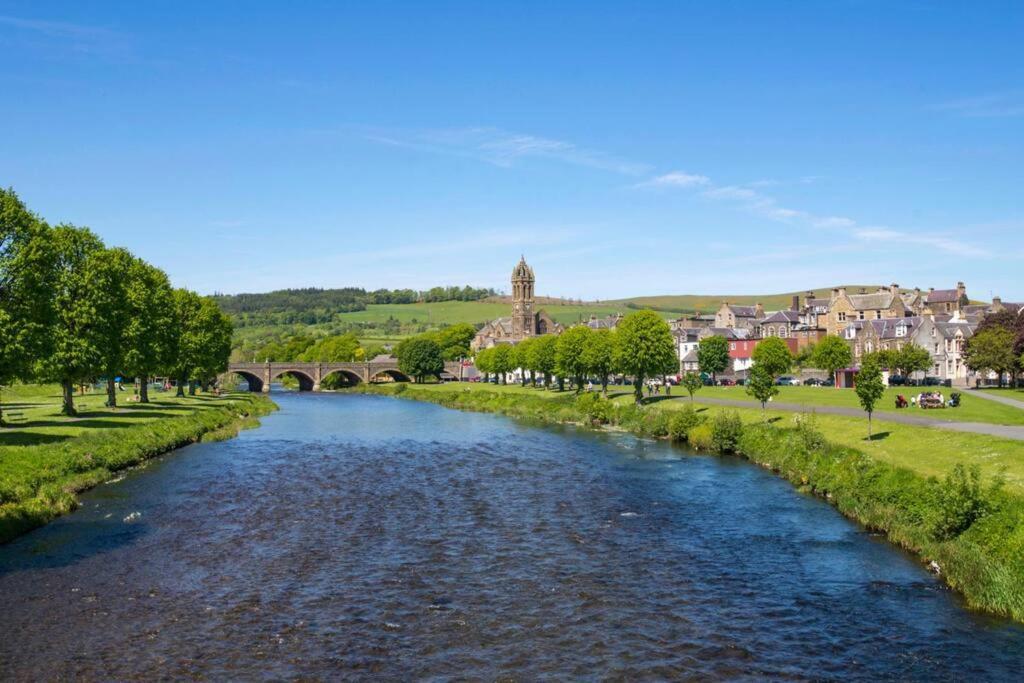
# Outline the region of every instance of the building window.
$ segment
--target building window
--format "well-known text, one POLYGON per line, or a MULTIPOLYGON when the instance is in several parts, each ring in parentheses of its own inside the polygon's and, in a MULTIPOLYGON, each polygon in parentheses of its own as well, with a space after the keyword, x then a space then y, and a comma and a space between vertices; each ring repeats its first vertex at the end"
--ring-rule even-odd
POLYGON ((859 357, 861 354, 861 348, 859 343, 858 343, 856 344, 855 345, 855 356, 859 357))
POLYGON ((878 310, 876 310, 875 313, 875 318, 878 319, 882 319, 882 311, 878 310))
POLYGON ((730 343, 730 350, 735 351, 736 347, 736 344, 734 343, 730 343))
POLYGON ((844 312, 840 312, 836 315, 838 315, 838 320, 841 322, 846 322, 847 318, 846 313, 844 312))
POLYGON ((858 319, 860 320, 864 320, 865 318, 864 311, 858 311, 858 319))
POLYGON ((781 338, 786 338, 787 336, 787 331, 785 326, 781 326, 779 329, 779 335, 777 335, 781 338))

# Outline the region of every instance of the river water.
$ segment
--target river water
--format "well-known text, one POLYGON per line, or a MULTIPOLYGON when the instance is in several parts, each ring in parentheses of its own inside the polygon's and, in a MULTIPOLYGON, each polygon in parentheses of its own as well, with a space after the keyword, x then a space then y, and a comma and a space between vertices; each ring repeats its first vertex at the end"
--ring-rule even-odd
POLYGON ((885 679, 1020 680, 1024 664, 1024 628, 971 613, 918 563, 772 475, 739 459, 695 456, 661 443, 559 428, 535 428, 493 415, 462 413, 427 404, 371 396, 274 394, 282 409, 235 440, 190 446, 85 495, 81 510, 0 549, 0 679, 26 679, 448 679, 885 679))

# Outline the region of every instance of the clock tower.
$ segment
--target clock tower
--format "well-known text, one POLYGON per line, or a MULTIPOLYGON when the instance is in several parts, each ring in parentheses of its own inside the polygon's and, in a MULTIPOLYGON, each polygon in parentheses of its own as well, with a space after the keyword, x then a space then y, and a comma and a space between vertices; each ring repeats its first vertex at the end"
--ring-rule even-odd
POLYGON ((533 271, 527 264, 522 256, 520 261, 514 269, 511 278, 513 303, 512 324, 513 338, 517 340, 535 335, 534 285, 535 279, 533 271))

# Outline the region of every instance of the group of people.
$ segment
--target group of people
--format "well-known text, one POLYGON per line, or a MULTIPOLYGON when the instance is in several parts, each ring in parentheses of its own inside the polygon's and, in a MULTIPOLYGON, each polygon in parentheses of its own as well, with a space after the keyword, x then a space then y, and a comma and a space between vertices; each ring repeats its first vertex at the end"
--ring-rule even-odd
MULTIPOLYGON (((932 392, 921 392, 915 396, 911 396, 909 403, 909 407, 932 408, 959 407, 960 393, 953 392, 948 402, 941 391, 934 391, 932 392)), ((908 407, 907 399, 902 395, 898 395, 896 401, 896 407, 901 408, 908 407)))

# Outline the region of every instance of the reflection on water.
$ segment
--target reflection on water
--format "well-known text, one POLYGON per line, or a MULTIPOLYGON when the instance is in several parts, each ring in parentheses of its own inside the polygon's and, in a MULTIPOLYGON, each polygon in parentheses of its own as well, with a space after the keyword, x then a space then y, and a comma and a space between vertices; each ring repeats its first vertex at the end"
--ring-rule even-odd
POLYGON ((278 395, 282 410, 233 441, 192 446, 85 496, 81 510, 0 550, 0 670, 5 678, 151 679, 155 677, 258 678, 593 678, 866 678, 1013 679, 1024 661, 1024 629, 970 613, 912 560, 771 475, 738 459, 689 456, 660 443, 560 429, 533 429, 496 416, 463 413, 412 402, 364 396, 278 395))

